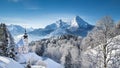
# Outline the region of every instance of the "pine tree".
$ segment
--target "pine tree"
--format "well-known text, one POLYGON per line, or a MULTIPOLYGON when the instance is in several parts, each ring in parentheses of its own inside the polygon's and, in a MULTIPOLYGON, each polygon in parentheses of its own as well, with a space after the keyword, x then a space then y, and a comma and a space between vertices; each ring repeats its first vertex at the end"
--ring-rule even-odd
POLYGON ((5 24, 1 23, 0 26, 0 55, 3 56, 9 57, 14 59, 15 57, 15 46, 14 41, 12 37, 5 24))

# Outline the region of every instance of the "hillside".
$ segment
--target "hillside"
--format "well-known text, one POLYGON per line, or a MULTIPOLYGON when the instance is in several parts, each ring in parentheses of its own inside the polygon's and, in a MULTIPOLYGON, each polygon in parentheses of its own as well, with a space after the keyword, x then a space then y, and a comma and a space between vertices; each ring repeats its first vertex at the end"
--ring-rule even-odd
POLYGON ((24 68, 22 65, 10 58, 6 57, 0 56, 0 68, 24 68))
POLYGON ((80 48, 81 43, 82 39, 79 35, 79 38, 78 36, 68 35, 61 35, 63 36, 52 37, 47 39, 43 39, 35 42, 31 42, 30 47, 31 47, 31 51, 35 52, 34 51, 40 56, 48 57, 59 63, 64 65, 65 67, 66 68, 73 68, 73 67, 77 68, 81 66, 80 62, 81 64, 80 53, 81 53, 80 48))

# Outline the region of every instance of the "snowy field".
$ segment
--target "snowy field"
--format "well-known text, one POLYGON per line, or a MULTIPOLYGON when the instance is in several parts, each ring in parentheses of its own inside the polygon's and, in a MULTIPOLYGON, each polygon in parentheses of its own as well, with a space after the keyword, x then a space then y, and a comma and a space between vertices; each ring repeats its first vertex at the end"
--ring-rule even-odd
MULTIPOLYGON (((18 55, 18 62, 20 63, 31 62, 29 63, 33 64, 33 66, 36 65, 40 65, 47 68, 62 68, 64 67, 60 64, 56 62, 49 58, 41 57, 34 53, 28 53, 26 54, 22 54, 18 55), (34 61, 34 64, 33 63, 34 61)), ((34 66, 34 68, 35 68, 35 67, 34 66)))
POLYGON ((36 63, 35 64, 30 66, 33 68, 63 68, 63 66, 61 64, 57 63, 51 59, 50 58, 46 58, 42 57, 39 56, 34 53, 29 53, 25 54, 18 55, 19 57, 18 58, 18 62, 17 62, 10 58, 0 56, 0 68, 25 68, 24 65, 26 64, 20 64, 23 63, 31 61, 32 63, 32 61, 36 63), (38 64, 39 62, 39 66, 38 64))

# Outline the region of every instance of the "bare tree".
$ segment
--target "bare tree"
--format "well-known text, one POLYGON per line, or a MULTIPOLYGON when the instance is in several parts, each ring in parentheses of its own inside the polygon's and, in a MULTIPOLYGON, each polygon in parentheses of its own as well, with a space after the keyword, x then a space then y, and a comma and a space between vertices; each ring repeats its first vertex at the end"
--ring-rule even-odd
POLYGON ((111 19, 111 17, 107 16, 102 19, 100 21, 98 21, 98 23, 97 23, 97 28, 99 28, 99 30, 98 33, 100 33, 103 36, 102 39, 97 40, 100 41, 101 44, 102 46, 102 51, 103 51, 103 62, 104 64, 103 64, 104 68, 107 68, 107 64, 109 60, 107 60, 107 55, 108 55, 108 53, 110 52, 107 47, 110 42, 112 41, 112 38, 114 38, 111 36, 113 33, 111 31, 113 29, 114 26, 114 23, 113 20, 111 19), (110 39, 109 42, 108 39, 110 39), (111 38, 111 39, 110 38, 111 38))
POLYGON ((110 61, 111 56, 110 56, 112 52, 112 48, 110 51, 111 46, 109 49, 109 45, 112 41, 114 36, 115 36, 113 31, 114 25, 114 21, 110 18, 112 17, 106 16, 104 17, 100 20, 97 22, 96 27, 92 30, 93 31, 89 33, 88 36, 89 41, 87 41, 87 43, 90 42, 89 44, 96 52, 97 50, 97 55, 93 57, 95 57, 96 58, 94 63, 96 63, 95 66, 96 64, 98 68, 105 68, 109 67, 107 66, 109 61, 110 61))

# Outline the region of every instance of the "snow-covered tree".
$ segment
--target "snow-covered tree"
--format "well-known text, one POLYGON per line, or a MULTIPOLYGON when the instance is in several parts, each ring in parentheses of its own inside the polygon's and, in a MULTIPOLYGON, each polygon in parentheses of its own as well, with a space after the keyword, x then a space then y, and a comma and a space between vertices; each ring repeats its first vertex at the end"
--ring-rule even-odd
POLYGON ((106 16, 105 17, 98 21, 95 28, 88 34, 88 38, 87 36, 84 40, 88 40, 83 42, 85 42, 84 45, 87 44, 87 46, 88 46, 86 50, 90 52, 88 53, 85 52, 89 60, 92 64, 92 66, 102 68, 110 68, 112 64, 110 63, 113 63, 113 58, 115 58, 115 55, 113 55, 114 50, 115 52, 116 47, 115 45, 117 44, 112 44, 113 42, 113 38, 115 37, 114 32, 114 21, 110 18, 112 17, 106 16))
POLYGON ((15 46, 14 41, 12 37, 5 24, 1 23, 0 26, 0 55, 3 56, 9 57, 14 59, 15 57, 15 46))
POLYGON ((114 30, 114 34, 115 36, 120 35, 120 21, 119 21, 114 28, 113 32, 114 30))
POLYGON ((49 39, 43 39, 39 41, 36 41, 34 46, 32 47, 36 46, 36 52, 39 56, 40 55, 51 58, 52 59, 59 63, 60 63, 66 66, 67 63, 67 66, 66 68, 69 68, 69 66, 72 68, 79 68, 81 66, 80 47, 81 42, 82 38, 78 36, 68 35, 60 35, 62 36, 47 38, 49 39), (69 63, 68 59, 72 60, 71 61, 70 63, 72 64, 68 64, 69 63), (68 57, 70 58, 65 58, 68 57))
POLYGON ((102 57, 103 59, 103 67, 106 68, 107 68, 108 61, 107 57, 108 59, 108 55, 110 51, 108 51, 108 45, 112 40, 113 36, 111 35, 114 34, 110 31, 113 29, 114 25, 114 23, 112 19, 110 18, 112 17, 106 16, 105 17, 98 21, 96 26, 97 30, 96 30, 98 34, 95 36, 97 36, 96 39, 100 44, 101 46, 100 47, 102 51, 103 55, 102 57), (108 42, 108 40, 109 40, 109 41, 108 42))

